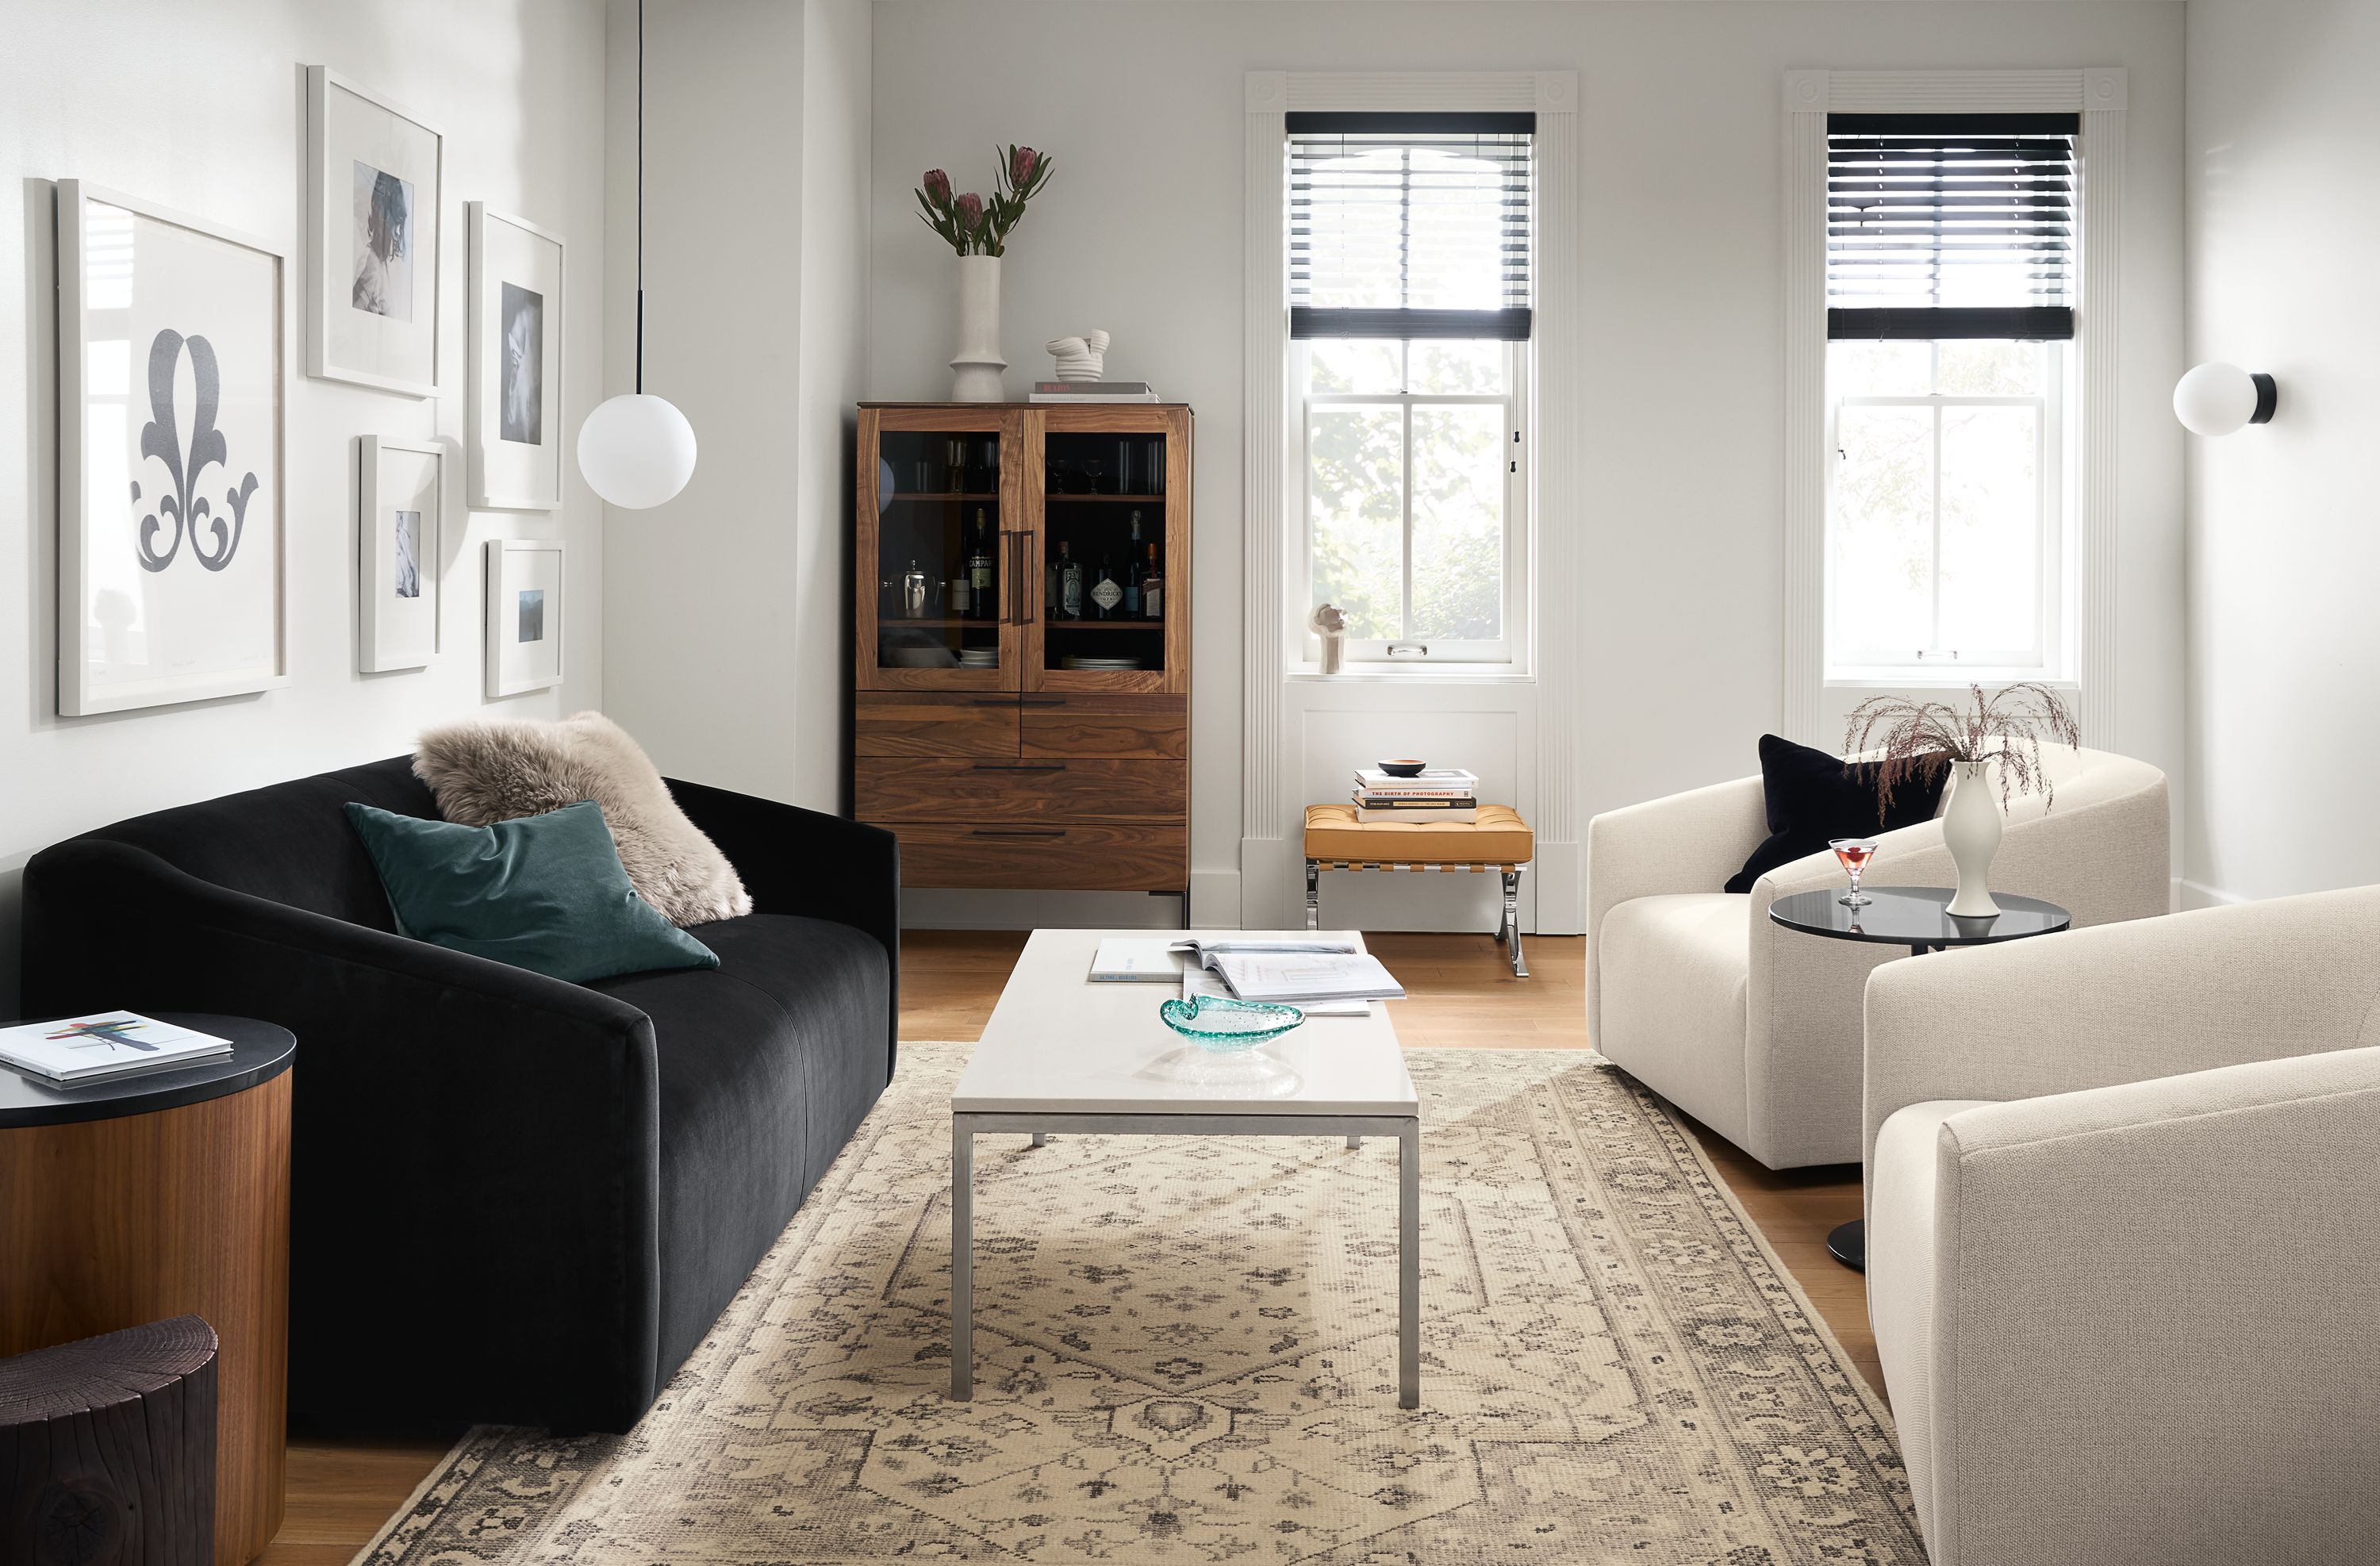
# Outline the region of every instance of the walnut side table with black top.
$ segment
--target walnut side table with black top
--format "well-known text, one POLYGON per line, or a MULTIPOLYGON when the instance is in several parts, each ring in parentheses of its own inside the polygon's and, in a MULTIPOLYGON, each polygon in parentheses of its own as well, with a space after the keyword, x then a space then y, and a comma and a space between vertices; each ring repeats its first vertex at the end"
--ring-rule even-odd
MULTIPOLYGON (((1950 888, 1864 887, 1864 905, 1845 906, 1846 891, 1834 889, 1800 892, 1774 901, 1768 917, 1779 926, 1823 938, 1907 947, 1913 956, 1958 947, 1986 945, 2063 931, 2072 924, 2070 911, 2046 901, 1996 892, 1992 896, 2002 911, 1991 917, 1953 916, 1947 909, 1956 892, 1950 888)), ((1864 1272, 1864 1220, 1855 1220, 1838 1227, 1828 1235, 1828 1250, 1840 1263, 1864 1272)))
POLYGON ((0 1357, 186 1315, 201 1317, 219 1340, 213 1560, 221 1566, 245 1566, 279 1531, 284 1505, 293 1035, 272 1024, 220 1015, 160 1011, 158 1019, 232 1040, 234 1053, 178 1069, 63 1088, 0 1065, 0 1357))

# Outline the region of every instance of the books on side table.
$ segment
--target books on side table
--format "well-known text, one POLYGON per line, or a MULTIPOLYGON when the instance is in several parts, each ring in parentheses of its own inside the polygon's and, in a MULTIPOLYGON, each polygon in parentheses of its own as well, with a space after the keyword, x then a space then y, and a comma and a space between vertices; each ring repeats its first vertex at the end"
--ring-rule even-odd
POLYGON ((1477 775, 1463 769, 1428 769, 1413 777, 1394 776, 1376 769, 1361 768, 1355 770, 1353 800, 1359 822, 1394 821, 1469 824, 1476 822, 1477 775))
POLYGON ((0 1029, 0 1062, 56 1086, 71 1086, 187 1066, 234 1052, 231 1041, 128 1012, 109 1012, 0 1029))

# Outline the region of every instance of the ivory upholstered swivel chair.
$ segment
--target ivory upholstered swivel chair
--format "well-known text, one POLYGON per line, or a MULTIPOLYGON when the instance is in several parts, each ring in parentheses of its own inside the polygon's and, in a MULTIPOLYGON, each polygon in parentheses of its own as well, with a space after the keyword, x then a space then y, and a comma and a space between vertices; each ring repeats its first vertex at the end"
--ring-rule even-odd
MULTIPOLYGON (((1791 892, 1846 884, 1833 855, 1821 851, 1763 875, 1747 896, 1718 890, 1767 835, 1762 778, 1752 776, 1597 816, 1588 823, 1587 1017, 1592 1042, 1605 1056, 1770 1169, 1852 1161, 1861 1155, 1861 992, 1870 970, 1907 951, 1823 939, 1785 929, 1766 917, 1770 903, 1791 892)), ((2047 899, 2070 910, 2077 928, 2165 914, 2169 906, 2168 815, 2164 773, 2146 763, 2104 751, 2044 749, 2057 797, 2048 811, 2040 794, 2014 797, 1990 877, 1994 889, 2047 899)), ((1937 819, 1885 834, 1864 879, 1871 885, 1954 885, 1956 876, 1937 819)))
POLYGON ((2380 1560, 2380 889, 2369 888, 2213 909, 1886 965, 1865 991, 1868 1296, 1875 1336, 1923 1531, 1935 1566, 2295 1566, 2380 1560))

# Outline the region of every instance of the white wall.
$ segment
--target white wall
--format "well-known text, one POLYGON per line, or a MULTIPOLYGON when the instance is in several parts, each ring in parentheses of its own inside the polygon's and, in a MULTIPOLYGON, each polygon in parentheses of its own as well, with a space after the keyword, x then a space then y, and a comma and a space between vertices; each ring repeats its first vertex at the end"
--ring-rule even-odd
MULTIPOLYGON (((2121 639, 2124 747, 2177 773, 2180 757, 2180 500, 2170 427, 2159 410, 2180 358, 2182 8, 2175 4, 1358 4, 1082 3, 1078 0, 882 0, 876 8, 872 395, 895 399, 947 396, 956 305, 947 253, 908 214, 919 172, 941 165, 964 189, 987 184, 991 142, 1026 141, 1056 154, 1059 171, 1008 247, 1002 325, 1012 395, 1040 372, 1044 339, 1098 325, 1113 333, 1110 374, 1148 379, 1197 409, 1192 868, 1203 919, 1234 913, 1243 826, 1241 647, 1274 628, 1246 625, 1241 609, 1242 74, 1250 69, 1577 69, 1582 100, 1585 492, 1549 504, 1539 525, 1586 530, 1585 578, 1541 585, 1543 614, 1574 614, 1585 628, 1583 667, 1541 693, 1579 710, 1576 817, 1754 770, 1755 736, 1779 724, 1782 336, 1779 276, 1783 71, 1797 67, 2126 67, 2129 71, 2121 639)), ((1401 750, 1413 726, 1395 702, 1320 717, 1293 690, 1286 776, 1330 798, 1348 761, 1401 750)), ((1487 928, 1483 888, 1420 889, 1408 880, 1336 900, 1332 917, 1487 928)), ((1528 774, 1526 698, 1445 707, 1431 733, 1453 737, 1472 724, 1493 764, 1528 774), (1519 725, 1503 748, 1499 713, 1519 725)), ((1332 687, 1329 706, 1364 705, 1362 687, 1332 687)))
POLYGON ((559 514, 475 514, 449 542, 441 660, 428 671, 361 676, 356 671, 354 436, 364 432, 449 442, 449 503, 461 516, 466 323, 464 201, 484 198, 571 240, 564 417, 574 427, 601 385, 602 15, 572 0, 266 0, 203 5, 186 0, 9 0, 0 10, 0 159, 14 185, 0 219, 0 1016, 14 1014, 19 871, 31 852, 75 832, 154 808, 407 751, 423 725, 472 713, 549 716, 601 704, 601 557, 594 503, 571 467, 559 514), (55 443, 53 179, 71 175, 261 236, 286 252, 290 295, 285 479, 289 686, 265 694, 88 719, 59 719, 55 701, 55 443), (441 330, 446 395, 427 402, 304 377, 305 64, 329 64, 418 112, 445 132, 441 330), (490 537, 558 534, 570 541, 571 662, 560 689, 481 704, 480 544, 490 537))
POLYGON ((2380 568, 2380 503, 2374 485, 2374 429, 2380 429, 2380 383, 2371 366, 2380 324, 2370 259, 2380 243, 2380 208, 2372 200, 2374 160, 2380 157, 2380 103, 2371 86, 2380 64, 2380 8, 2363 0, 2193 0, 2189 8, 2189 361, 2225 359, 2277 377, 2276 421, 2216 440, 2189 440, 2189 747, 2193 785, 2185 819, 2186 898, 2194 903, 2264 897, 2380 881, 2380 815, 2372 806, 2380 691, 2380 616, 2373 609, 2380 568))
MULTIPOLYGON (((868 19, 866 0, 650 0, 645 14, 645 390, 675 401, 696 429, 700 459, 685 492, 648 512, 606 508, 608 608, 604 648, 610 710, 668 773, 834 811, 844 793, 843 730, 848 679, 844 614, 852 405, 862 395, 869 105, 868 19)), ((633 389, 635 309, 637 6, 615 0, 609 8, 612 88, 610 391, 633 389)))

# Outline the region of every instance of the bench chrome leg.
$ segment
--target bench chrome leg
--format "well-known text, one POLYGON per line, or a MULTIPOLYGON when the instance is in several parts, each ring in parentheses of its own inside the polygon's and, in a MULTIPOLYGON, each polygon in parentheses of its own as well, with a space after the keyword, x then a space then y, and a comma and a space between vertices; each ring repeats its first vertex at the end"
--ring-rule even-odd
POLYGON ((1308 857, 1305 862, 1305 928, 1308 931, 1318 929, 1318 889, 1319 863, 1308 857))
POLYGON ((1516 869, 1502 872, 1504 897, 1504 931, 1509 940, 1509 954, 1513 975, 1517 977, 1529 977, 1523 952, 1522 935, 1518 928, 1517 898, 1520 872, 1516 869))

